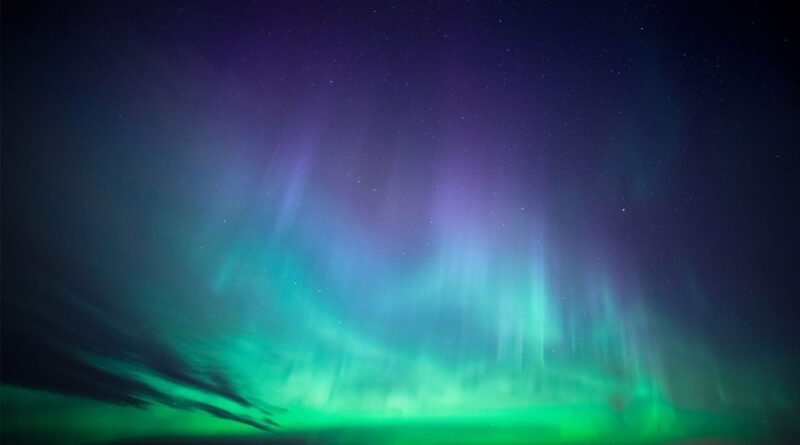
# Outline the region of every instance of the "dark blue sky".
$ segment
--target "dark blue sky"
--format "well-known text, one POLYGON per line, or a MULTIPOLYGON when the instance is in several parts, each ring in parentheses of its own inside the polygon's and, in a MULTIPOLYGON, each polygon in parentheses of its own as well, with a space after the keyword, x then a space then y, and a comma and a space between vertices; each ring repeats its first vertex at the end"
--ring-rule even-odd
MULTIPOLYGON (((800 215, 800 40, 790 10, 775 3, 683 2, 150 2, 5 2, 2 17, 2 109, 3 383, 134 404, 142 397, 170 404, 168 397, 92 367, 100 384, 63 376, 86 366, 75 351, 88 351, 138 363, 166 379, 242 402, 225 377, 201 377, 153 336, 115 331, 113 319, 147 332, 162 315, 135 309, 131 290, 144 284, 168 295, 205 295, 208 286, 194 280, 196 270, 218 270, 217 257, 193 256, 197 263, 184 263, 190 245, 222 253, 250 231, 267 230, 290 238, 309 260, 308 269, 340 285, 320 247, 341 237, 349 242, 331 245, 375 266, 375 277, 429 258, 440 241, 440 255, 457 257, 446 242, 463 243, 465 258, 480 257, 487 251, 516 252, 523 234, 546 237, 555 293, 564 301, 581 298, 566 276, 598 273, 616 284, 620 308, 643 302, 678 332, 706 342, 721 355, 754 362, 765 360, 795 376, 800 310, 797 287, 800 215), (64 369, 52 373, 38 368, 52 359, 64 369), (109 391, 109 386, 131 384, 129 391, 109 391), (32 347, 7 346, 28 337, 32 347), (46 308, 64 312, 56 321, 46 308)), ((204 332, 205 311, 183 326, 163 314, 172 329, 204 332)), ((225 308, 231 323, 250 307, 225 308)), ((441 323, 462 324, 461 307, 441 323)), ((192 405, 218 417, 232 415, 192 405)), ((170 307, 192 305, 179 297, 170 307)), ((476 333, 460 339, 478 342, 476 333)))

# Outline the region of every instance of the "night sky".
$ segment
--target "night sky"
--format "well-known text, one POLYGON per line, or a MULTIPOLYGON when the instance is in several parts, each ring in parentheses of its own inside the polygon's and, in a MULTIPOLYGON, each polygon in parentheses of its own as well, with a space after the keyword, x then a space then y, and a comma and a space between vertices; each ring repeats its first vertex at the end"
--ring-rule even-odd
POLYGON ((403 2, 209 1, 41 2, 5 1, 2 6, 2 425, 2 443, 253 443, 612 443, 777 443, 798 433, 800 402, 800 237, 800 43, 795 14, 775 2, 403 2))

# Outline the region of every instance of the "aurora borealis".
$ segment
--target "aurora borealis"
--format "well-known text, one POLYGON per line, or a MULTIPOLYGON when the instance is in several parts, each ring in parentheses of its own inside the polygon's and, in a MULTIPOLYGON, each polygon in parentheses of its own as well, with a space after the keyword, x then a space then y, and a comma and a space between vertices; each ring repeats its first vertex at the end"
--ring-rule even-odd
POLYGON ((800 112, 798 93, 800 42, 788 12, 775 5, 555 2, 16 2, 4 2, 2 12, 2 346, 0 404, 2 443, 129 444, 182 443, 447 444, 787 443, 798 435, 800 392, 797 279, 800 112))

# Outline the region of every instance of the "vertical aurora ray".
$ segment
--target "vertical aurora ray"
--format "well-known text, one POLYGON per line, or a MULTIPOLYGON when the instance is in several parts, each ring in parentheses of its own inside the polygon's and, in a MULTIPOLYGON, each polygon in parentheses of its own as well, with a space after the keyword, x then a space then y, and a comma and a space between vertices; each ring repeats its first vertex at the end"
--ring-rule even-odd
MULTIPOLYGON (((798 387, 788 340, 746 316, 762 307, 737 295, 737 285, 770 301, 764 271, 734 274, 756 263, 728 241, 742 235, 720 220, 756 225, 728 201, 730 159, 713 151, 716 132, 682 121, 685 104, 672 98, 695 94, 671 64, 672 53, 655 37, 630 43, 619 36, 631 23, 624 17, 610 30, 561 6, 472 7, 445 14, 435 7, 338 10, 240 3, 218 19, 215 5, 122 7, 62 5, 47 13, 17 5, 4 18, 4 58, 16 62, 4 70, 4 124, 3 217, 2 432, 4 442, 98 443, 191 436, 191 441, 305 440, 336 444, 481 443, 664 443, 699 440, 733 443, 780 439, 797 425, 798 387), (62 13, 84 26, 60 25, 26 42, 26 23, 62 13), (547 23, 592 29, 600 38, 554 36, 547 23), (556 56, 573 46, 603 57, 556 56), (608 43, 627 52, 624 64, 607 52, 608 43), (430 41, 428 22, 447 35, 430 41), (620 65, 635 72, 621 84, 620 65), (81 55, 70 65, 65 54, 81 55)), ((703 117, 717 110, 706 104, 697 108, 703 117)))

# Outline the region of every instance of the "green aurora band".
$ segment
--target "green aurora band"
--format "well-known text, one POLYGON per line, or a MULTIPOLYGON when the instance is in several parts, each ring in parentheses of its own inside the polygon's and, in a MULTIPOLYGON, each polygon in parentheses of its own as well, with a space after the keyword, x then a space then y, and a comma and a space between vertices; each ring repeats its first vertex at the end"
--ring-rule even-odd
MULTIPOLYGON (((217 198, 199 207, 178 190, 155 212, 162 220, 160 237, 141 251, 163 261, 147 262, 134 250, 117 263, 74 258, 88 269, 100 271, 106 287, 126 289, 115 302, 142 325, 115 326, 124 336, 138 337, 142 326, 206 380, 221 372, 244 400, 178 381, 158 368, 76 347, 69 352, 103 371, 136 381, 172 398, 168 404, 156 396, 141 409, 9 387, 3 387, 4 435, 39 438, 47 442, 98 442, 151 435, 258 436, 310 435, 328 443, 584 443, 588 442, 647 443, 694 438, 758 439, 771 431, 761 420, 792 408, 780 378, 763 379, 771 371, 722 362, 704 342, 675 328, 645 307, 636 285, 621 285, 608 262, 561 249, 547 235, 545 212, 511 208, 515 203, 481 191, 485 184, 449 174, 437 182, 424 229, 411 234, 421 242, 401 247, 384 244, 390 219, 369 227, 344 208, 333 205, 308 178, 312 166, 305 154, 293 162, 276 161, 266 176, 238 174, 236 181, 216 182, 217 198), (516 215, 504 223, 491 215, 516 215), (200 208, 189 215, 173 209, 200 208)), ((98 203, 113 203, 114 189, 94 193, 98 203)))
POLYGON ((773 443, 798 432, 800 399, 796 342, 763 328, 776 317, 786 281, 764 279, 786 275, 789 231, 797 161, 797 77, 779 63, 798 40, 755 12, 727 18, 728 6, 702 4, 700 18, 667 5, 552 2, 400 2, 380 6, 277 2, 5 2, 3 10, 3 235, 1 443, 84 444, 122 443, 525 444, 773 443))

